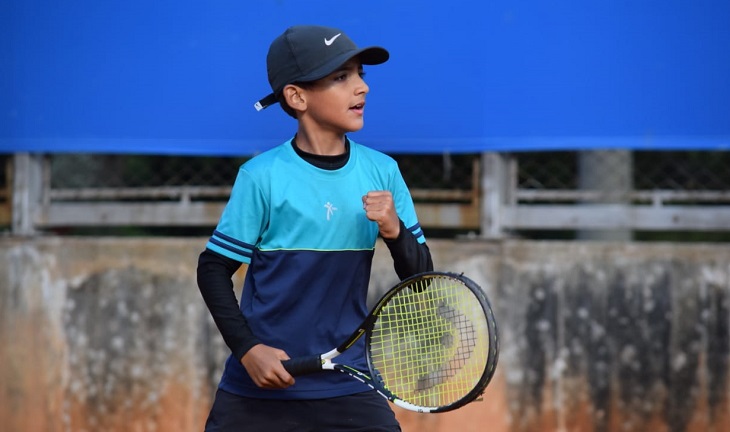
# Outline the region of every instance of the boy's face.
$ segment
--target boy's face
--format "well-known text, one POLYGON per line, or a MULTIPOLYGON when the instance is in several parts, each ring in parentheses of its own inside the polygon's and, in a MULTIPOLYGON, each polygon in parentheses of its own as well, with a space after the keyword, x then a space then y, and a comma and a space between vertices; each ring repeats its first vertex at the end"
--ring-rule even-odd
POLYGON ((359 59, 352 59, 329 75, 313 83, 306 89, 302 89, 303 95, 306 102, 306 111, 300 116, 301 120, 305 118, 308 123, 339 134, 357 131, 361 129, 364 123, 363 119, 365 102, 365 95, 369 92, 369 88, 363 79, 364 73, 359 59))

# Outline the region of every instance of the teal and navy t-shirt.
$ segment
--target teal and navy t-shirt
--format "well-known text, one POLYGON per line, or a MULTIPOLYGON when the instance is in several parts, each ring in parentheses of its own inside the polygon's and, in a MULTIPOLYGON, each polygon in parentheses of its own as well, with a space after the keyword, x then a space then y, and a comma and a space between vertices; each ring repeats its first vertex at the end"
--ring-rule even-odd
MULTIPOLYGON (((387 155, 350 141, 350 158, 342 168, 331 170, 317 168, 297 155, 291 140, 249 160, 240 168, 227 205, 206 248, 235 260, 249 264, 241 300, 241 310, 255 336, 267 345, 285 350, 292 358, 328 351, 337 346, 360 324, 367 314, 366 300, 374 248, 378 234, 377 223, 367 220, 361 198, 369 191, 384 190, 391 191, 400 218, 421 244, 425 243, 410 194, 395 161, 387 155)), ((260 389, 254 384, 239 361, 231 356, 227 361, 219 388, 239 395, 258 398, 305 399, 333 397, 368 390, 366 386, 339 373, 327 372, 297 377, 295 385, 283 390, 260 389)), ((337 358, 338 362, 366 370, 363 340, 337 358)))

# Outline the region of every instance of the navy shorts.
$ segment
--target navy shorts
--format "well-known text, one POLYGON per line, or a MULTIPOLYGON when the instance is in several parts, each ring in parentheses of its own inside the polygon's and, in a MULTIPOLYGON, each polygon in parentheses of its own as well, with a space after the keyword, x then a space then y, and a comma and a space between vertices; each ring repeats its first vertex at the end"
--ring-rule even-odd
POLYGON ((400 427, 388 402, 375 391, 371 391, 329 399, 303 400, 273 400, 242 397, 219 389, 205 426, 205 432, 345 432, 401 432, 400 427))

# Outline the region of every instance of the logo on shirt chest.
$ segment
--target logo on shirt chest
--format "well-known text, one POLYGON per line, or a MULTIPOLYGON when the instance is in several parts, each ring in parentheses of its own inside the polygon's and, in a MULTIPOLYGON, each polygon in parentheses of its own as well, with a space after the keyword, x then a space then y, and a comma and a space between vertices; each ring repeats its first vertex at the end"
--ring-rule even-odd
POLYGON ((327 221, 331 220, 331 219, 334 214, 334 212, 338 210, 332 203, 328 201, 324 206, 326 210, 326 219, 327 221))

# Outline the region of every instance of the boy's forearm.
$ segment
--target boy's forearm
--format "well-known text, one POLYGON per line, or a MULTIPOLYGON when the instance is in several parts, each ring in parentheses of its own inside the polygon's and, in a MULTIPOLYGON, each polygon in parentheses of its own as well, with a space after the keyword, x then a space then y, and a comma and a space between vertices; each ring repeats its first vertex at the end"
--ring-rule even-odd
POLYGON ((433 264, 431 254, 428 245, 419 243, 416 237, 407 229, 402 221, 400 221, 400 232, 398 237, 392 240, 384 239, 385 243, 389 249, 394 262, 395 271, 401 280, 416 274, 433 270, 433 264))
POLYGON ((200 255, 197 271, 197 281, 202 296, 226 344, 231 350, 234 356, 240 360, 249 349, 260 342, 252 332, 245 317, 241 313, 233 288, 232 277, 240 264, 207 250, 200 255))

